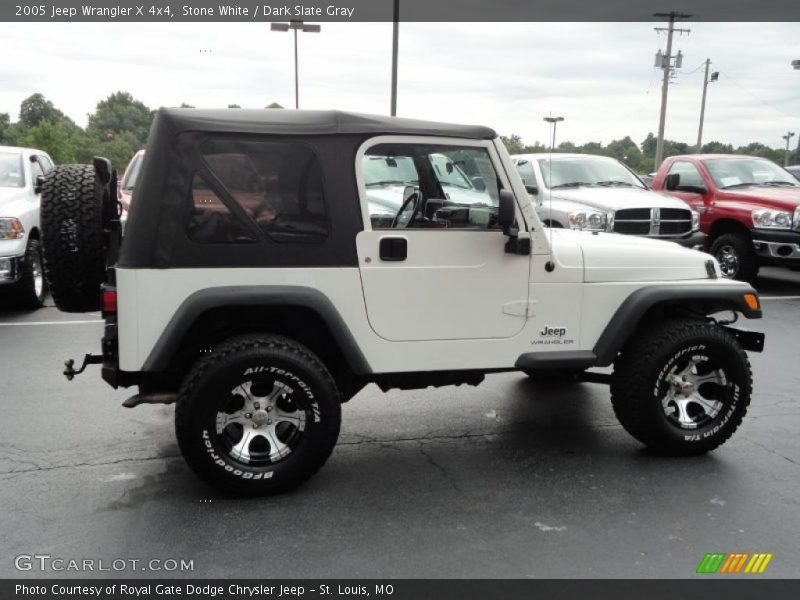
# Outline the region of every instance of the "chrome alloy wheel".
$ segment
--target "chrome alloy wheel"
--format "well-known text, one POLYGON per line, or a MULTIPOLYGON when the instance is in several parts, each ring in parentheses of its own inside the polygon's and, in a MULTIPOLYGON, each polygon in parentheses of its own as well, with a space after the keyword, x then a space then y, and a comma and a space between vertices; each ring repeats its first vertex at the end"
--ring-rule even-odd
POLYGON ((661 400, 664 413, 671 423, 683 429, 694 429, 704 426, 717 417, 725 406, 724 399, 727 394, 728 382, 724 370, 712 364, 709 357, 702 355, 692 355, 685 366, 675 365, 666 378, 666 392, 661 400))
POLYGON ((740 269, 740 264, 741 260, 739 254, 733 246, 726 244, 718 249, 715 257, 718 261, 720 265, 720 269, 724 277, 729 278, 735 278, 740 269))
POLYGON ((275 463, 288 456, 301 440, 306 427, 306 411, 297 406, 293 399, 293 389, 284 382, 275 380, 268 383, 249 381, 243 383, 231 390, 231 395, 216 416, 216 434, 221 437, 224 447, 232 458, 242 463, 255 466, 275 463))
POLYGON ((44 278, 41 263, 41 258, 39 253, 34 253, 32 260, 32 276, 35 296, 38 298, 42 298, 44 287, 44 278))

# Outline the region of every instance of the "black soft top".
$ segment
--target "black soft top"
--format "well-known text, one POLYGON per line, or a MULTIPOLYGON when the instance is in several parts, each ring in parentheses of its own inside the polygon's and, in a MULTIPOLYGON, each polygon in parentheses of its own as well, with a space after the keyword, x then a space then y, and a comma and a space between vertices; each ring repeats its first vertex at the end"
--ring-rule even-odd
POLYGON ((363 227, 354 167, 357 150, 365 140, 378 135, 427 136, 479 140, 493 140, 497 135, 491 128, 342 112, 269 109, 162 109, 157 112, 151 128, 147 149, 133 196, 118 266, 132 268, 293 266, 358 266, 354 237, 363 227), (191 187, 194 173, 205 168, 200 149, 205 141, 215 139, 234 145, 239 141, 273 139, 284 143, 295 142, 311 149, 321 165, 330 222, 329 235, 319 244, 276 243, 264 236, 258 243, 261 247, 243 244, 197 244, 188 239, 186 229, 191 209, 191 187))
POLYGON ((174 134, 186 131, 200 131, 212 133, 244 133, 286 135, 307 135, 386 134, 443 136, 472 139, 493 139, 498 135, 489 127, 466 125, 461 125, 412 119, 345 112, 334 110, 230 109, 204 109, 160 108, 156 118, 174 134))

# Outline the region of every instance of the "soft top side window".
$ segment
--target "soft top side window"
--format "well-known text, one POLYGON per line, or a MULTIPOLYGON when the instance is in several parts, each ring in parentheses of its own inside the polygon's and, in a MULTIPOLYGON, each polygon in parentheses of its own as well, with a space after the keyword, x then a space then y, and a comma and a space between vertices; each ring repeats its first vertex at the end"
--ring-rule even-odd
MULTIPOLYGON (((327 238, 330 226, 326 208, 322 167, 314 151, 304 143, 226 138, 209 138, 200 144, 200 156, 202 163, 198 168, 219 189, 217 211, 221 210, 218 205, 226 206, 229 221, 240 221, 239 226, 246 232, 248 228, 241 220, 251 220, 268 239, 279 242, 315 243, 327 238)), ((195 200, 195 211, 199 210, 195 200)))

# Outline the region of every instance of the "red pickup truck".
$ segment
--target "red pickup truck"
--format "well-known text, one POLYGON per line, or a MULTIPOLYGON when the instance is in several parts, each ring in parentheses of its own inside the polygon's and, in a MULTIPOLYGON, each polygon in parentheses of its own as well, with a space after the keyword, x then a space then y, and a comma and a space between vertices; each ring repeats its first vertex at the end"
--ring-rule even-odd
POLYGON ((753 282, 761 265, 775 265, 800 268, 800 182, 784 169, 766 159, 740 155, 698 155, 670 156, 661 165, 652 183, 652 188, 680 197, 699 213, 701 231, 707 234, 706 249, 719 261, 722 273, 726 277, 753 282))

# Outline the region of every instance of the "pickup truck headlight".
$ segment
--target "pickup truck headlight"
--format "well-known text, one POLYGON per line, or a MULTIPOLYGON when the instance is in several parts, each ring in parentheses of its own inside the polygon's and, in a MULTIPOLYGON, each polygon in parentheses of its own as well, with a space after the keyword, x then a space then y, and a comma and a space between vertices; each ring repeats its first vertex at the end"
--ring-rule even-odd
POLYGON ((571 229, 598 231, 605 231, 608 223, 608 216, 604 213, 592 211, 583 211, 581 212, 570 212, 568 215, 569 225, 571 229))
POLYGON ((700 224, 700 216, 698 212, 696 211, 691 211, 691 221, 692 231, 696 231, 699 230, 700 224))
POLYGON ((792 216, 789 212, 766 209, 758 209, 751 212, 754 227, 768 229, 792 229, 792 216))
POLYGON ((24 237, 25 231, 21 222, 16 218, 0 218, 0 239, 18 239, 24 237))

